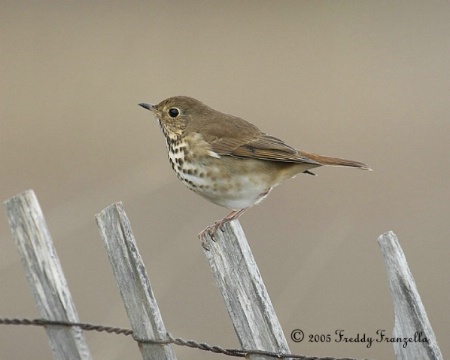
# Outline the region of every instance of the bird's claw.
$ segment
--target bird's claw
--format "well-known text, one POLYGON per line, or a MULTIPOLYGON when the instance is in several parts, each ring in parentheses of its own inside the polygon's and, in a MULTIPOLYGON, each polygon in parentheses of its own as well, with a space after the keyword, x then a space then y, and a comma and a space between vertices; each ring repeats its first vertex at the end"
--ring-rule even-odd
POLYGON ((202 237, 200 237, 200 234, 199 236, 201 240, 201 244, 203 248, 207 251, 210 251, 210 249, 207 243, 206 238, 202 237))
POLYGON ((216 242, 217 240, 215 236, 218 229, 219 229, 223 232, 225 232, 224 224, 228 221, 220 220, 220 221, 216 221, 214 224, 207 227, 202 231, 198 235, 202 242, 202 245, 205 250, 209 250, 209 248, 207 244, 206 245, 207 238, 206 240, 205 234, 208 234, 213 241, 216 242))

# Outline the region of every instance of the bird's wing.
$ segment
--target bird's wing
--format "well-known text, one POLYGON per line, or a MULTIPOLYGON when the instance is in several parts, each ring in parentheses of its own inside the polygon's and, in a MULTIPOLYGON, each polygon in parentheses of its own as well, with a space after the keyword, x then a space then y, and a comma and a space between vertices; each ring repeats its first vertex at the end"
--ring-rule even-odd
POLYGON ((307 163, 320 166, 322 164, 301 154, 294 148, 277 138, 266 134, 261 133, 256 136, 254 134, 247 136, 242 136, 237 139, 235 138, 229 138, 211 139, 210 143, 214 152, 220 155, 226 155, 244 158, 250 158, 273 161, 300 163, 307 163))

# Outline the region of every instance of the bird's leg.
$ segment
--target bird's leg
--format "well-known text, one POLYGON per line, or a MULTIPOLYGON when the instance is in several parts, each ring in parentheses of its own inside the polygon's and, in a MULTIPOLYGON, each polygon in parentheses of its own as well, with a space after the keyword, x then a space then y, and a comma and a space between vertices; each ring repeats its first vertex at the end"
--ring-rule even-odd
POLYGON ((248 208, 242 208, 244 209, 234 210, 232 211, 226 216, 222 219, 215 222, 214 224, 207 227, 202 231, 198 234, 199 237, 202 241, 202 245, 205 249, 209 249, 206 246, 204 236, 207 232, 208 233, 213 241, 216 241, 214 237, 214 234, 218 231, 216 230, 221 229, 223 231, 223 225, 228 222, 232 221, 240 217, 248 208))
POLYGON ((218 222, 219 224, 220 229, 223 231, 222 226, 227 222, 229 222, 238 218, 249 208, 242 208, 244 209, 235 210, 231 211, 228 215, 218 222))

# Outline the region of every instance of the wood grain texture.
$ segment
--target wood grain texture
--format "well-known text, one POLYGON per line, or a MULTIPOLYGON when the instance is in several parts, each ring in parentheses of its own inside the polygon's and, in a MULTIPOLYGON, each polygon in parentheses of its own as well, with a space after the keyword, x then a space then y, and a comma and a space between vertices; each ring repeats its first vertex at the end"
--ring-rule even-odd
POLYGON ((444 359, 438 346, 437 341, 419 294, 413 277, 408 265, 404 254, 397 237, 393 232, 388 232, 377 238, 382 251, 387 269, 390 288, 394 303, 395 323, 393 337, 397 338, 414 338, 416 334, 416 340, 419 340, 418 334, 422 334, 422 339, 427 338, 429 342, 413 341, 408 342, 404 347, 405 342, 394 342, 394 349, 398 360, 423 360, 427 359, 438 360, 444 359))
MULTIPOLYGON (((4 206, 6 210, 10 227, 30 286, 42 319, 79 322, 77 312, 70 292, 55 248, 43 214, 33 190, 28 190, 4 202, 4 206)), ((46 326, 46 330, 55 359, 81 359, 86 360, 91 358, 83 332, 78 327, 46 326)))
MULTIPOLYGON (((167 340, 167 333, 143 262, 137 247, 130 223, 125 213, 122 203, 118 202, 112 205, 102 211, 96 218, 100 233, 109 257, 110 262, 135 336, 141 339, 160 340, 167 340)), ((141 343, 139 347, 143 359, 162 360, 175 360, 176 357, 171 345, 162 345, 141 343)))
MULTIPOLYGON (((289 353, 290 351, 282 329, 277 317, 260 273, 244 233, 238 219, 224 225, 223 232, 219 229, 214 237, 216 241, 212 241, 211 237, 205 233, 206 238, 202 239, 207 245, 209 249, 204 250, 217 284, 221 290, 226 306, 242 348, 248 350, 255 349, 276 352, 289 353)), ((268 359, 267 357, 251 354, 250 359, 268 359)))

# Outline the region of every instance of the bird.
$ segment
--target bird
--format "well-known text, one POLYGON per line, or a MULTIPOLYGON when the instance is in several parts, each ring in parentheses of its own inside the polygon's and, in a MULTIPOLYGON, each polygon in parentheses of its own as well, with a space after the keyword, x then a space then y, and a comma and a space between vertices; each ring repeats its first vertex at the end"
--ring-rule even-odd
POLYGON ((196 99, 186 96, 174 96, 166 99, 157 104, 143 103, 138 104, 154 114, 165 137, 169 161, 173 170, 186 187, 213 203, 231 210, 224 218, 205 228, 198 236, 204 240, 207 233, 214 241, 214 235, 218 229, 222 229, 225 223, 239 218, 244 212, 266 198, 273 188, 284 181, 301 173, 316 175, 309 170, 323 166, 342 166, 372 171, 368 165, 360 162, 333 157, 324 156, 296 149, 280 139, 263 132, 253 124, 241 118, 218 111, 196 99))

